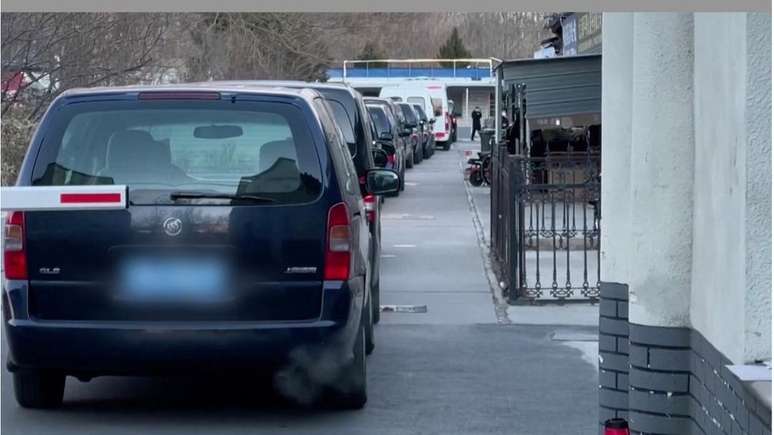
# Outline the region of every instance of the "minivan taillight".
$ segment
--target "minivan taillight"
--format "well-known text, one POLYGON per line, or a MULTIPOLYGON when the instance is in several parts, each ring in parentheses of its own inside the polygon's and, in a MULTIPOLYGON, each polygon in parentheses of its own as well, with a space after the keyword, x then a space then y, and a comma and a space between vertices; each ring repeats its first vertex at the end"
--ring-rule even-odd
POLYGON ((28 280, 26 251, 25 247, 24 238, 25 233, 24 226, 24 213, 19 211, 9 212, 4 229, 4 242, 3 249, 5 277, 10 280, 28 280))
POLYGON ((444 112, 445 126, 445 130, 448 131, 449 129, 449 114, 446 112, 444 112))
POLYGON ((327 241, 325 254, 324 275, 324 280, 348 280, 350 276, 351 260, 351 243, 350 220, 348 208, 345 203, 338 203, 331 207, 328 214, 327 233, 327 241))
POLYGON ((364 201, 365 209, 367 217, 369 223, 374 223, 375 221, 376 206, 377 196, 369 194, 364 197, 364 201))

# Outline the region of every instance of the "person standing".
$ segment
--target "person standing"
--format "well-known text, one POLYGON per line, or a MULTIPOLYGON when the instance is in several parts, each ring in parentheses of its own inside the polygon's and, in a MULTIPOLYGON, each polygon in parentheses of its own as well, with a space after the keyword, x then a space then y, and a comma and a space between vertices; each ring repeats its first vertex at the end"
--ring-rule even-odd
POLYGON ((476 132, 479 132, 480 137, 481 126, 481 122, 482 114, 478 106, 476 106, 471 114, 472 122, 472 126, 471 141, 473 141, 475 136, 476 132))

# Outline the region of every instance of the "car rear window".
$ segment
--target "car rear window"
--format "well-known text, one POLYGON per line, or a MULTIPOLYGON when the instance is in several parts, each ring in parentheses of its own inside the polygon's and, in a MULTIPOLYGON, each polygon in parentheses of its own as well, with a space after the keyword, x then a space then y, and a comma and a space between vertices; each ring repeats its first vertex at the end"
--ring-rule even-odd
POLYGON ((368 109, 372 120, 375 125, 377 133, 390 133, 391 131, 390 124, 387 115, 382 108, 373 106, 369 106, 368 109))
POLYGON ((320 164, 306 120, 300 109, 289 104, 261 102, 123 101, 70 104, 56 111, 47 126, 44 142, 33 169, 33 185, 71 185, 124 184, 129 186, 129 200, 134 204, 153 204, 174 203, 169 194, 174 191, 265 197, 271 202, 288 203, 308 202, 317 198, 322 189, 320 164))
MULTIPOLYGON (((356 143, 354 132, 354 124, 352 120, 341 103, 335 100, 329 99, 327 101, 332 112, 335 120, 342 132, 345 140, 350 147, 356 143)), ((354 155, 353 149, 350 149, 350 153, 354 155)))
POLYGON ((412 108, 407 104, 400 104, 400 107, 402 111, 407 122, 411 124, 416 124, 419 122, 418 121, 414 112, 412 108))
POLYGON ((425 103, 425 101, 423 97, 413 96, 415 97, 408 97, 407 100, 408 103, 413 104, 424 105, 425 103))
POLYGON ((413 106, 417 112, 419 116, 422 121, 427 121, 427 117, 424 111, 421 106, 422 105, 415 105, 413 106))

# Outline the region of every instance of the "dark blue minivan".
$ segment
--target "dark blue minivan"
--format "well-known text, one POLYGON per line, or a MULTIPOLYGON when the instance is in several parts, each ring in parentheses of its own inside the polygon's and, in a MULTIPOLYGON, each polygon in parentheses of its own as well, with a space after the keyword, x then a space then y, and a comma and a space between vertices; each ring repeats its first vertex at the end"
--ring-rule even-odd
MULTIPOLYGON (((226 85, 105 88, 67 91, 52 103, 34 136, 18 178, 18 186, 128 185, 127 209, 9 212, 5 229, 3 313, 9 349, 7 365, 13 376, 17 401, 24 407, 45 408, 62 403, 66 375, 85 380, 101 375, 149 375, 193 371, 280 370, 324 358, 337 369, 320 380, 320 398, 349 409, 362 407, 366 400, 366 349, 373 346, 372 302, 366 284, 370 279, 368 225, 359 180, 345 140, 326 101, 315 90, 272 87, 231 87, 226 85)), ((378 195, 396 192, 400 184, 397 172, 375 168, 365 174, 368 192, 378 195)))

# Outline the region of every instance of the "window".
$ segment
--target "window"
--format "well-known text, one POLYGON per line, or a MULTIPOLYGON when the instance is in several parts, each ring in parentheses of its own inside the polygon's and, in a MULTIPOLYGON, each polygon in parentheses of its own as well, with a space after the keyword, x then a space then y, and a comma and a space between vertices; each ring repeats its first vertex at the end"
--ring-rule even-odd
POLYGON ((354 124, 347 113, 343 105, 336 100, 328 99, 327 101, 334 117, 335 122, 338 124, 344 136, 346 143, 352 145, 356 143, 354 132, 354 124))
POLYGON ((33 184, 44 185, 125 184, 130 188, 130 200, 135 204, 150 204, 171 203, 170 192, 181 190, 234 195, 268 196, 278 202, 305 202, 315 199, 321 191, 321 170, 305 119, 300 111, 292 106, 274 103, 243 103, 237 104, 214 102, 207 104, 187 102, 100 102, 66 106, 61 114, 57 113, 35 166, 33 184))
POLYGON ((415 104, 419 105, 424 106, 425 102, 425 99, 422 97, 418 97, 414 96, 416 97, 411 97, 407 98, 407 102, 411 104, 415 104))
POLYGON ((436 117, 442 116, 442 112, 443 108, 442 99, 438 98, 431 98, 431 103, 433 107, 434 115, 436 117))
POLYGON ((391 133, 390 123, 386 114, 384 110, 378 107, 370 106, 368 110, 377 132, 377 137, 382 133, 391 133))

